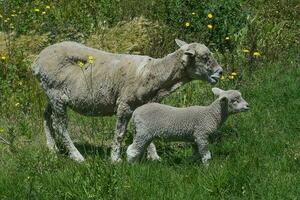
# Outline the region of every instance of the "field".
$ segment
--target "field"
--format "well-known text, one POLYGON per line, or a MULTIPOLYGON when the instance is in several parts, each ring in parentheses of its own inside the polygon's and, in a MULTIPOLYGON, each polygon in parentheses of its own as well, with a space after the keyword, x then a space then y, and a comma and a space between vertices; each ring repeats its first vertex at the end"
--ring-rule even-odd
MULTIPOLYGON (((13 0, 9 2, 1 2, 0 57, 0 199, 152 199, 300 199, 300 42, 299 21, 300 5, 295 1, 254 1, 212 1, 184 1, 176 0, 166 3, 160 0, 141 1, 92 1, 74 0, 80 9, 75 9, 65 0, 58 2, 13 0), (115 117, 84 117, 68 109, 69 129, 78 149, 86 158, 85 162, 78 164, 64 156, 51 153, 47 150, 43 127, 43 114, 46 103, 46 97, 31 72, 30 66, 35 56, 48 45, 65 40, 72 40, 112 52, 150 55, 154 57, 161 57, 176 50, 174 38, 179 38, 189 42, 196 41, 205 43, 211 50, 218 61, 224 69, 224 76, 216 86, 225 89, 239 89, 245 99, 251 106, 250 111, 229 117, 223 126, 211 139, 212 159, 208 168, 199 163, 190 162, 186 159, 191 153, 191 147, 188 143, 156 141, 158 152, 162 158, 161 162, 142 160, 140 164, 131 165, 124 162, 115 165, 110 162, 110 147, 115 125, 115 117)), ((163 103, 175 106, 208 105, 213 101, 212 86, 196 79, 164 99, 163 103)), ((132 140, 132 130, 130 126, 122 148, 122 158, 126 161, 125 150, 132 140)))

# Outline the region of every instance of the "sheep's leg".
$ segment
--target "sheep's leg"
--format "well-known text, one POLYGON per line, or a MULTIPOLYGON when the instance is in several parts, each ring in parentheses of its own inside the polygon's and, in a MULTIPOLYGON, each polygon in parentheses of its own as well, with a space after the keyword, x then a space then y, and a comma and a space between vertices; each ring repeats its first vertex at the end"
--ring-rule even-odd
POLYGON ((156 145, 155 147, 154 143, 151 142, 147 149, 147 158, 151 160, 161 160, 160 156, 157 154, 156 145))
POLYGON ((209 165, 208 160, 212 159, 211 158, 211 153, 208 149, 208 138, 206 137, 196 138, 196 143, 198 147, 198 151, 202 158, 201 157, 202 163, 206 166, 208 166, 209 165))
POLYGON ((66 107, 63 103, 57 102, 54 104, 52 104, 53 113, 52 118, 53 124, 53 128, 55 132, 56 136, 55 139, 60 151, 63 151, 68 154, 69 157, 74 160, 79 162, 84 161, 84 158, 74 145, 69 135, 67 128, 67 122, 66 107))
POLYGON ((195 161, 196 161, 201 158, 201 155, 199 153, 198 145, 195 143, 192 144, 193 152, 192 156, 188 157, 188 161, 194 162, 195 161))
POLYGON ((138 146, 140 145, 135 143, 137 142, 133 142, 132 144, 128 146, 126 153, 127 153, 127 160, 129 163, 133 163, 139 161, 144 151, 143 149, 146 147, 142 146, 144 147, 138 146))
POLYGON ((51 104, 48 104, 44 112, 44 130, 46 135, 47 145, 51 152, 52 151, 58 151, 58 149, 55 143, 55 138, 54 140, 55 135, 53 134, 55 134, 54 130, 52 126, 52 121, 51 117, 52 113, 52 109, 50 105, 51 104))
POLYGON ((113 140, 111 154, 111 158, 112 162, 119 162, 123 160, 120 158, 121 144, 125 135, 128 123, 130 119, 131 115, 130 109, 126 106, 123 105, 118 107, 117 118, 116 126, 115 130, 115 134, 113 140))
MULTIPOLYGON (((151 142, 151 138, 147 137, 148 134, 141 131, 141 132, 137 133, 140 135, 136 135, 133 140, 133 143, 130 145, 129 146, 126 153, 127 153, 127 161, 130 163, 136 162, 140 160, 140 159, 144 153, 146 149, 146 148, 149 144, 151 142)), ((155 146, 154 147, 155 149, 155 146)))

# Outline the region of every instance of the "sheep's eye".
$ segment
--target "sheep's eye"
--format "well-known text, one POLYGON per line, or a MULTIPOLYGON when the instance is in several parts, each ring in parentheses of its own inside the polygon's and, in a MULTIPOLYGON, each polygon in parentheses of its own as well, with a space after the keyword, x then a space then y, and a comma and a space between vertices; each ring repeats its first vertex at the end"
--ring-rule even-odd
POLYGON ((204 56, 201 56, 201 60, 206 63, 209 59, 210 58, 206 55, 202 55, 204 56))

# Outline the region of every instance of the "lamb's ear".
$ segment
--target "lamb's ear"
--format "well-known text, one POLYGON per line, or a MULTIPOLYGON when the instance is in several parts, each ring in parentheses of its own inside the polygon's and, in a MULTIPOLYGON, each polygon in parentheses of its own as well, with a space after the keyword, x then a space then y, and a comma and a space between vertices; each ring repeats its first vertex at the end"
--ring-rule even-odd
POLYGON ((229 101, 227 97, 223 96, 220 100, 222 109, 223 108, 227 108, 228 107, 228 103, 229 101))
POLYGON ((195 58, 195 50, 189 49, 187 49, 184 53, 182 57, 182 61, 184 65, 185 66, 186 66, 194 62, 195 58))
POLYGON ((185 46, 183 45, 189 44, 181 40, 177 39, 175 39, 176 44, 180 47, 185 46))
POLYGON ((213 89, 212 87, 212 92, 213 92, 215 96, 220 96, 221 93, 225 91, 216 87, 214 87, 213 89))

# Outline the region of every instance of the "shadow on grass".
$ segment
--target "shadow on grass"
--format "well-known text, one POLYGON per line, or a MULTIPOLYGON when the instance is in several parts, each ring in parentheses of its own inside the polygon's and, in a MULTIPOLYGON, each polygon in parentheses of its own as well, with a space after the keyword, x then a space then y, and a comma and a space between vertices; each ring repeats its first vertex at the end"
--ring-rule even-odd
POLYGON ((110 158, 110 148, 101 146, 94 145, 87 143, 75 143, 76 148, 77 148, 84 157, 90 156, 91 157, 99 157, 103 159, 107 159, 110 158))

